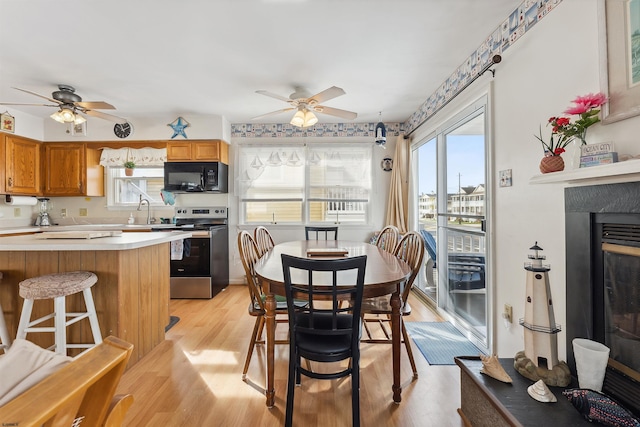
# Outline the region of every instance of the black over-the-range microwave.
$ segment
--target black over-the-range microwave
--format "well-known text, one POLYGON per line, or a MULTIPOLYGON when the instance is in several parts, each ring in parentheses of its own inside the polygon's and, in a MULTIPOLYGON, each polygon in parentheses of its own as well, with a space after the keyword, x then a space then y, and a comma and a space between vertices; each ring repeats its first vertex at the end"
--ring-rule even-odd
POLYGON ((164 162, 164 190, 176 193, 194 193, 201 192, 224 193, 228 193, 228 165, 221 162, 164 162))

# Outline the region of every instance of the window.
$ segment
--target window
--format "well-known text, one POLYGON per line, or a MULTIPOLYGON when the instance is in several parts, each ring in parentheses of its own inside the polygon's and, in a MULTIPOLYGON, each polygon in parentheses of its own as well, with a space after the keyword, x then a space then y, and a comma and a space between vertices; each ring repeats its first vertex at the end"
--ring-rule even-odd
POLYGON ((239 146, 238 177, 237 189, 240 200, 240 223, 346 223, 363 224, 368 221, 371 189, 371 168, 372 146, 368 144, 312 144, 257 146, 245 145, 239 146))
POLYGON ((164 186, 164 167, 143 167, 136 167, 133 171, 133 176, 126 176, 124 167, 107 167, 106 177, 107 193, 107 206, 112 207, 126 207, 137 206, 141 196, 149 200, 151 205, 164 206, 160 193, 164 186))
POLYGON ((161 196, 161 191, 164 187, 164 163, 166 159, 166 149, 145 148, 137 149, 124 147, 118 149, 104 148, 101 155, 100 164, 105 166, 107 201, 107 207, 112 208, 137 206, 141 197, 148 199, 151 205, 160 206, 164 205, 161 196), (124 161, 133 161, 136 165, 131 176, 125 176, 124 161))

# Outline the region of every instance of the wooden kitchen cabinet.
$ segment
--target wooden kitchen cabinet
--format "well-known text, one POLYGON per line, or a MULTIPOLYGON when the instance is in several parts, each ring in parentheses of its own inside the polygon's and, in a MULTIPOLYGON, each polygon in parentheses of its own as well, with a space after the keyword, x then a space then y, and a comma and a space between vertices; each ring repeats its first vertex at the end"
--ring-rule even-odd
POLYGON ((221 140, 202 140, 198 141, 171 141, 167 143, 167 161, 219 161, 228 165, 229 161, 228 156, 228 152, 229 148, 227 143, 221 140))
POLYGON ((86 143, 44 143, 44 156, 45 160, 44 171, 44 195, 49 196, 104 196, 104 180, 103 167, 99 165, 100 153, 98 149, 87 147, 86 143))
POLYGON ((3 134, 4 144, 4 156, 5 172, 3 182, 4 189, 2 189, 5 194, 25 195, 41 195, 41 142, 23 137, 3 134))

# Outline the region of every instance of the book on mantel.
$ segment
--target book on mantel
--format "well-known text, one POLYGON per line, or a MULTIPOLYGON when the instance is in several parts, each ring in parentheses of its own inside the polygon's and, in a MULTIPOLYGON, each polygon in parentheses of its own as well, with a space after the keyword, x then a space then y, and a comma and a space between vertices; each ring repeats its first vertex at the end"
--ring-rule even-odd
POLYGON ((581 146, 580 168, 595 166, 614 163, 618 161, 618 154, 614 151, 614 146, 613 142, 605 142, 603 143, 589 144, 581 146))

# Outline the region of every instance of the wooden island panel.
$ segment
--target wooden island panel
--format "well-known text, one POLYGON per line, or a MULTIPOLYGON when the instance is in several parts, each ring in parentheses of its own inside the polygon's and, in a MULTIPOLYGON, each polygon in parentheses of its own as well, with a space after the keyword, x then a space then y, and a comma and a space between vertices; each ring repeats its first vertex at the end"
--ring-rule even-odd
MULTIPOLYGON (((135 249, 95 251, 0 251, 0 270, 4 275, 0 285, 0 299, 11 336, 15 337, 23 301, 19 294, 19 282, 26 278, 58 272, 81 270, 93 271, 98 277, 98 282, 91 288, 103 337, 113 335, 133 344, 134 348, 128 367, 133 365, 164 339, 164 328, 169 322, 169 242, 135 249)), ((68 327, 69 342, 90 342, 92 338, 88 321, 84 320, 68 327)), ((32 320, 52 312, 53 300, 35 301, 32 320)), ((26 338, 46 348, 53 344, 53 334, 30 333, 26 338)), ((67 297, 68 310, 84 311, 82 293, 67 297)))

